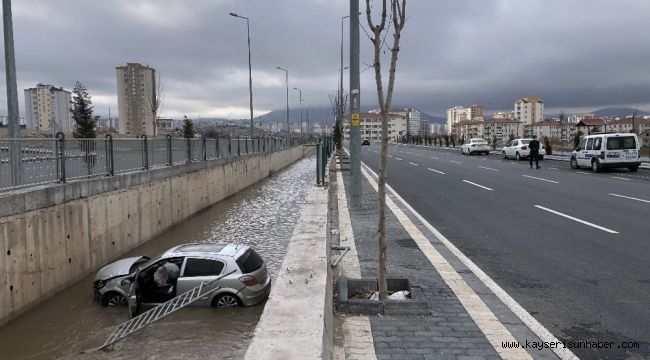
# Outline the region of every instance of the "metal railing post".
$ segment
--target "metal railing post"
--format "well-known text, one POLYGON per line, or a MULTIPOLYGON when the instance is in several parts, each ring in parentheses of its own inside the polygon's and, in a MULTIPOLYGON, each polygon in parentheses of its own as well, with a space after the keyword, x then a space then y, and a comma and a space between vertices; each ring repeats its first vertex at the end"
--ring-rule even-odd
POLYGON ((317 186, 321 186, 320 178, 321 180, 321 164, 322 160, 321 151, 322 153, 321 144, 319 140, 316 147, 317 151, 316 157, 317 161, 316 165, 317 167, 316 178, 317 182, 317 186))
POLYGON ((218 158, 220 157, 219 139, 217 136, 215 146, 215 157, 218 158))
POLYGON ((241 151, 240 140, 238 137, 237 142, 237 155, 238 157, 241 156, 241 151))
POLYGON ((58 166, 58 181, 64 183, 66 182, 65 155, 65 135, 61 132, 56 133, 56 154, 58 166))
POLYGON ((186 163, 191 163, 192 161, 192 145, 191 138, 186 138, 186 159, 186 163))
POLYGON ((148 148, 147 136, 146 135, 142 135, 140 136, 142 143, 142 163, 144 171, 149 169, 148 148))
POLYGON ((207 138, 203 137, 202 140, 202 160, 205 161, 207 160, 207 138))
POLYGON ((172 166, 173 164, 173 159, 172 140, 171 135, 167 134, 169 135, 166 135, 167 143, 167 157, 168 159, 167 164, 168 166, 172 166))
POLYGON ((249 153, 248 144, 248 138, 245 138, 245 153, 247 154, 249 153))
POLYGON ((106 166, 107 176, 114 176, 114 170, 113 147, 113 142, 112 135, 108 133, 105 137, 105 141, 106 161, 106 166))
POLYGON ((228 154, 229 156, 227 157, 232 157, 232 142, 230 137, 228 137, 228 154))

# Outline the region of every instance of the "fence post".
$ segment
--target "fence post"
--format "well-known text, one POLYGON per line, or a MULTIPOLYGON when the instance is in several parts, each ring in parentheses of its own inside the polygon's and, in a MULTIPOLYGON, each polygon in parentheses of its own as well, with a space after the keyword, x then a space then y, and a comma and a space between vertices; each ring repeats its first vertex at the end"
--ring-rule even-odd
POLYGON ((56 133, 56 155, 58 166, 57 165, 58 171, 58 181, 64 183, 66 182, 65 156, 65 135, 61 132, 56 133))
POLYGON ((207 160, 207 138, 203 137, 202 140, 202 160, 205 161, 207 160))
POLYGON ((317 161, 316 165, 317 167, 316 178, 317 182, 317 186, 321 185, 320 181, 321 177, 320 172, 321 174, 321 164, 322 160, 321 151, 322 153, 321 144, 319 140, 316 146, 317 153, 316 155, 317 161))
POLYGON ((237 155, 238 157, 241 156, 241 151, 240 140, 238 137, 237 142, 237 155))
POLYGON ((166 135, 167 143, 167 155, 168 159, 167 164, 168 166, 172 166, 173 164, 173 158, 172 143, 172 139, 170 134, 166 135))
POLYGON ((248 138, 245 138, 245 153, 247 154, 249 153, 248 144, 248 138))
POLYGON ((144 171, 149 169, 148 149, 147 136, 145 135, 141 135, 140 137, 142 140, 142 163, 144 171))
POLYGON ((108 133, 105 137, 106 165, 107 176, 112 176, 114 175, 114 171, 113 148, 113 144, 112 135, 108 133))
POLYGON ((215 148, 215 157, 218 158, 220 157, 219 140, 218 136, 216 139, 215 148))
POLYGON ((192 161, 192 145, 191 138, 186 138, 186 163, 191 163, 192 161))
POLYGON ((228 138, 228 154, 229 156, 227 157, 232 157, 232 142, 230 136, 228 138))

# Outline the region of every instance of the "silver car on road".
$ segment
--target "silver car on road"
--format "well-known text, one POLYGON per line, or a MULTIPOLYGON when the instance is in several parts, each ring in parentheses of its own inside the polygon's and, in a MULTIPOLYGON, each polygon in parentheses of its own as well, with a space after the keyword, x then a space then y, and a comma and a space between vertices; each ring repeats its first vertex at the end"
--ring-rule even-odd
POLYGON ((151 259, 145 256, 138 256, 121 259, 105 266, 98 271, 93 282, 93 292, 95 300, 101 302, 103 306, 126 305, 129 290, 131 282, 128 278, 142 265, 151 259))
POLYGON ((267 270, 266 263, 250 246, 238 244, 227 244, 211 242, 199 242, 181 245, 168 250, 160 256, 151 260, 139 268, 133 277, 128 299, 129 307, 132 316, 139 314, 146 307, 158 305, 199 285, 204 282, 214 279, 220 275, 235 271, 215 284, 221 288, 210 295, 198 300, 195 304, 199 305, 219 307, 252 306, 263 301, 269 296, 271 285, 271 277, 267 270), (161 267, 179 269, 177 275, 161 278, 160 273, 161 267))

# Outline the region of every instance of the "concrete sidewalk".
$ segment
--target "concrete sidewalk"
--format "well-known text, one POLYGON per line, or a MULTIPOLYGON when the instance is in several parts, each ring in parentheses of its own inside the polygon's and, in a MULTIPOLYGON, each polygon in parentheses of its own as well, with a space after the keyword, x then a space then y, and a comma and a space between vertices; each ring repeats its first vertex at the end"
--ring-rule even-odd
MULTIPOLYGON (((408 278, 412 285, 421 287, 430 310, 430 315, 386 316, 355 316, 337 313, 338 325, 335 337, 340 348, 335 354, 335 359, 540 359, 576 358, 568 351, 553 352, 549 349, 531 349, 511 348, 503 342, 523 344, 553 340, 552 335, 539 331, 544 340, 533 331, 501 300, 458 258, 440 240, 437 236, 426 228, 399 198, 389 194, 386 219, 388 250, 388 277, 393 278, 408 278)), ((339 273, 345 276, 369 279, 377 277, 377 200, 376 183, 367 169, 363 182, 362 207, 348 208, 350 173, 346 168, 331 178, 333 186, 338 187, 340 243, 352 248, 339 266, 339 273)))

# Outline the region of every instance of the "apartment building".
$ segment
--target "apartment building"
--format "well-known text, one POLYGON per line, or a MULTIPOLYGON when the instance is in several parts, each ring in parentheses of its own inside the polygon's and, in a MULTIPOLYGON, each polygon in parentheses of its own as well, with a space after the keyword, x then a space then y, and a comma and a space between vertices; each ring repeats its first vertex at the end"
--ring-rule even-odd
MULTIPOLYGON (((360 131, 362 139, 368 139, 372 141, 381 141, 382 117, 380 113, 373 111, 365 113, 360 113, 360 131)), ((407 123, 406 112, 396 113, 388 113, 388 136, 389 142, 396 142, 401 136, 406 136, 407 130, 407 123)), ((349 117, 346 121, 344 133, 345 138, 349 140, 349 117)))
POLYGON ((481 105, 472 105, 469 109, 469 120, 479 121, 483 120, 485 113, 485 108, 481 105))
POLYGON ((455 106, 447 110, 447 127, 446 134, 452 134, 453 125, 458 123, 462 121, 471 120, 471 110, 461 106, 455 106))
POLYGON ((71 93, 55 86, 40 83, 34 88, 29 88, 24 90, 25 102, 25 121, 27 129, 50 133, 55 132, 72 133, 74 126, 72 122, 70 109, 71 105, 71 93))
POLYGON ((534 123, 544 121, 544 102, 540 99, 534 96, 530 96, 517 100, 514 104, 514 119, 521 122, 525 125, 529 125, 534 123))
POLYGON ((127 63, 127 66, 120 66, 116 68, 118 105, 119 116, 118 129, 119 134, 134 135, 146 135, 150 136, 154 135, 154 126, 152 106, 156 97, 156 88, 155 69, 136 63, 127 63))

